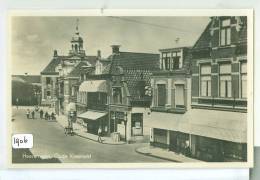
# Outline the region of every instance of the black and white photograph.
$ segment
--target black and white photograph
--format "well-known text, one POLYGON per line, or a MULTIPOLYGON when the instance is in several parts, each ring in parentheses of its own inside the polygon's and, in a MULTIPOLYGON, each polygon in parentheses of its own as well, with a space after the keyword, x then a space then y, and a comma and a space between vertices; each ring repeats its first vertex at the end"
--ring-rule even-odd
POLYGON ((35 167, 42 165, 55 164, 69 165, 75 163, 80 167, 125 167, 157 167, 179 167, 215 167, 247 167, 251 166, 253 157, 253 117, 252 113, 253 85, 253 68, 252 11, 241 11, 241 15, 228 10, 217 14, 212 12, 205 15, 197 15, 190 10, 188 14, 174 15, 121 15, 89 16, 70 13, 60 16, 31 14, 27 15, 12 14, 9 18, 10 76, 10 99, 11 103, 9 120, 10 152, 10 165, 22 167, 28 165, 35 167))

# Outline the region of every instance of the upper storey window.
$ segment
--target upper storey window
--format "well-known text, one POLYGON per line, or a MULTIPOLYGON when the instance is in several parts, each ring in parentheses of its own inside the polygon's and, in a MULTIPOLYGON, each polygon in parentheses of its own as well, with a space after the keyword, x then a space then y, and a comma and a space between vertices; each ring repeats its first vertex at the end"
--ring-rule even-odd
POLYGON ((179 50, 178 52, 163 52, 162 55, 162 60, 163 66, 162 64, 163 69, 168 70, 176 70, 182 68, 182 54, 179 50))
POLYGON ((209 64, 202 64, 200 67, 200 95, 203 97, 207 97, 211 96, 211 65, 209 64))
POLYGON ((230 45, 231 43, 231 20, 229 19, 225 19, 221 21, 220 34, 220 45, 223 46, 230 45))

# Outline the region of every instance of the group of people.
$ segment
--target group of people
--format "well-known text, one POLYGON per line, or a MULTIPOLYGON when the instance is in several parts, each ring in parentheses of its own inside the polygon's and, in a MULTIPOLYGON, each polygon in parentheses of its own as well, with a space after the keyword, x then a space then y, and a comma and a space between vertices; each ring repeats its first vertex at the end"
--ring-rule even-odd
POLYGON ((49 113, 47 110, 44 114, 44 112, 43 109, 38 108, 40 107, 34 107, 36 108, 30 111, 30 109, 27 109, 26 114, 27 119, 35 119, 35 113, 38 112, 39 112, 40 118, 40 119, 51 120, 56 120, 56 117, 54 112, 49 113))

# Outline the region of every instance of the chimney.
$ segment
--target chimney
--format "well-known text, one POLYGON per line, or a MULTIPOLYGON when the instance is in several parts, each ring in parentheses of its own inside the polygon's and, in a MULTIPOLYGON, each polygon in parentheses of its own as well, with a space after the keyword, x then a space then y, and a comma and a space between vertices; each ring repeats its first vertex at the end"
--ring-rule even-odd
POLYGON ((97 58, 100 59, 101 59, 101 51, 99 49, 97 52, 97 58))
POLYGON ((112 49, 112 54, 119 54, 121 52, 119 51, 120 45, 111 45, 112 49))
POLYGON ((52 56, 57 57, 58 55, 58 54, 57 50, 54 50, 54 55, 52 56))

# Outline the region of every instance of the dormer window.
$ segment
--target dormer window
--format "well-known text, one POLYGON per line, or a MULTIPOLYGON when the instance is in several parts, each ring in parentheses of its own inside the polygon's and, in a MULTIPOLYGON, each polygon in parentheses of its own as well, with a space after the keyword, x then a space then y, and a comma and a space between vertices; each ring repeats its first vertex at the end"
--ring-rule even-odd
POLYGON ((231 43, 231 20, 229 19, 225 19, 221 21, 220 34, 220 45, 223 46, 230 45, 231 43))
POLYGON ((176 70, 182 68, 182 52, 180 51, 174 51, 172 52, 163 52, 162 55, 162 68, 166 70, 176 70))

